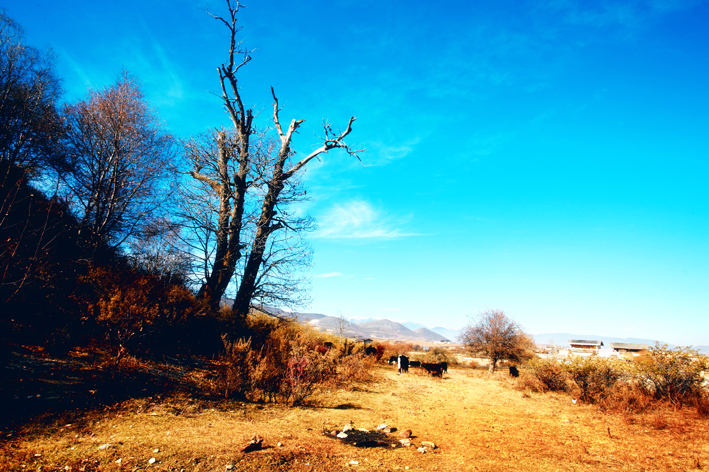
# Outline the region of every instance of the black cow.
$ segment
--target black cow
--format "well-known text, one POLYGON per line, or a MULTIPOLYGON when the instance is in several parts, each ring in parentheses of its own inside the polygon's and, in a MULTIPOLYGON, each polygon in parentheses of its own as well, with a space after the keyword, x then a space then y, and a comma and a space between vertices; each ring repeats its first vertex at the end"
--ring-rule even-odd
POLYGON ((442 378, 443 370, 441 363, 424 363, 422 362, 420 366, 434 377, 442 378))
POLYGON ((399 373, 408 373, 409 363, 409 359, 407 356, 403 355, 399 355, 398 358, 398 367, 399 373))
POLYGON ((417 360, 413 360, 409 361, 409 367, 415 367, 420 368, 421 366, 421 362, 417 360))
POLYGON ((509 369, 509 374, 510 376, 515 378, 519 377, 519 372, 516 366, 510 366, 509 369))
POLYGON ((447 373, 449 372, 447 370, 448 366, 447 362, 441 362, 440 365, 441 363, 442 372, 447 373))
POLYGON ((397 356, 391 356, 388 362, 388 364, 392 365, 397 363, 397 359, 398 360, 397 356))
POLYGON ((367 356, 377 355, 377 348, 373 346, 367 346, 364 352, 365 352, 366 357, 367 356))

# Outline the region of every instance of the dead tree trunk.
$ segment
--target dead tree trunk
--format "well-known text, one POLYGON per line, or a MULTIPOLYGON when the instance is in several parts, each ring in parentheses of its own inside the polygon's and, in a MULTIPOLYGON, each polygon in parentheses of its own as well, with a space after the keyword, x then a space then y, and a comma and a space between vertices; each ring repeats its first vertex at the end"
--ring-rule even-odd
POLYGON ((233 277, 244 250, 250 247, 232 310, 238 320, 242 321, 248 313, 255 292, 258 288, 259 272, 264 264, 264 256, 269 238, 273 233, 289 223, 277 217, 277 209, 286 182, 296 174, 313 158, 334 148, 342 148, 350 154, 356 156, 357 151, 350 149, 343 139, 351 132, 351 126, 355 118, 351 118, 344 133, 334 134, 329 124, 325 124, 325 136, 321 147, 288 169, 293 135, 304 120, 292 120, 288 129, 284 132, 279 121, 278 101, 272 88, 274 103, 273 121, 281 141, 277 156, 264 182, 255 183, 253 156, 257 151, 250 149, 250 141, 255 131, 252 126, 253 110, 244 108, 237 81, 237 71, 252 59, 236 40, 236 34, 241 29, 236 26, 236 15, 241 6, 237 0, 226 0, 230 17, 212 16, 226 25, 230 32, 230 45, 228 61, 219 68, 222 102, 236 131, 236 138, 231 145, 223 132, 217 138, 218 159, 217 171, 209 175, 202 173, 199 166, 189 173, 192 177, 207 184, 219 199, 215 248, 211 271, 200 288, 199 294, 213 309, 217 309, 225 291, 233 277), (248 193, 252 185, 267 185, 267 190, 262 202, 254 237, 250 244, 244 244, 245 207, 248 193), (230 174, 230 162, 238 162, 238 169, 230 174), (235 55, 241 56, 241 61, 235 61, 235 55))
POLYGON ((292 137, 304 120, 292 120, 285 134, 280 122, 278 100, 272 87, 271 91, 274 102, 273 122, 279 136, 281 144, 268 186, 268 190, 264 198, 256 233, 232 310, 233 314, 239 319, 243 319, 248 313, 255 290, 259 271, 263 264, 263 256, 269 236, 274 232, 282 228, 284 223, 276 219, 275 207, 279 201, 279 197, 285 186, 286 181, 295 175, 317 156, 335 148, 341 148, 356 156, 356 151, 350 149, 343 139, 351 132, 355 117, 350 118, 346 130, 336 135, 326 122, 325 127, 325 135, 323 145, 296 163, 288 170, 284 170, 292 153, 291 148, 292 137))

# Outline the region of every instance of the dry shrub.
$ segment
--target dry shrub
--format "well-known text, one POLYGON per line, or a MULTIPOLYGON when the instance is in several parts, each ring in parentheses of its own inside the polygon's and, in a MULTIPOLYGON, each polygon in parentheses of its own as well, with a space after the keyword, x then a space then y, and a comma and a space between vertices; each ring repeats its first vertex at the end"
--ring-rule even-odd
POLYGON ((704 379, 703 375, 705 371, 709 370, 709 358, 699 355, 697 351, 682 347, 671 349, 657 343, 653 348, 637 358, 634 363, 635 376, 643 387, 657 400, 668 402, 678 409, 686 404, 697 406, 702 405, 707 394, 703 386, 704 379))
POLYGON ((353 382, 364 383, 372 382, 373 377, 372 372, 372 368, 376 361, 374 356, 352 355, 340 359, 338 366, 338 382, 337 386, 346 389, 351 389, 353 382))
POLYGON ((217 374, 211 381, 209 385, 211 390, 215 393, 226 398, 234 398, 245 399, 247 393, 252 390, 252 382, 254 366, 256 363, 256 357, 254 352, 251 348, 251 340, 240 340, 233 342, 228 341, 224 336, 224 352, 214 364, 216 368, 217 374))
POLYGON ((709 418, 709 399, 705 391, 705 394, 697 399, 696 406, 697 411, 698 415, 702 418, 709 418))
POLYGON ((413 351, 416 351, 417 346, 410 343, 401 342, 397 343, 392 343, 384 342, 380 344, 384 349, 381 359, 383 362, 387 362, 393 356, 397 356, 401 354, 406 354, 413 351))
POLYGON ((663 414, 659 413, 655 415, 654 416, 650 422, 651 425, 654 429, 659 430, 663 430, 667 428, 669 423, 663 414))
POLYGON ((596 356, 585 357, 575 356, 565 363, 563 367, 569 380, 573 382, 572 391, 577 394, 578 398, 585 403, 597 403, 606 397, 616 385, 619 380, 625 376, 624 366, 617 361, 600 358, 596 356))
POLYGON ((264 341, 258 352, 257 361, 259 368, 254 371, 253 380, 254 393, 264 399, 282 401, 291 405, 299 404, 335 375, 335 352, 326 348, 319 333, 308 327, 291 322, 277 322, 264 341))
POLYGON ((284 384, 281 385, 281 394, 286 403, 290 405, 296 405, 300 404, 316 390, 320 385, 325 383, 334 376, 336 371, 333 356, 328 354, 324 354, 299 346, 290 353, 284 384))
POLYGON ((584 402, 597 404, 604 410, 628 414, 639 413, 666 403, 677 409, 687 406, 695 407, 699 417, 709 417, 709 395, 704 384, 704 374, 709 368, 709 359, 692 350, 680 347, 672 349, 657 344, 654 348, 632 361, 601 358, 597 356, 584 357, 576 356, 562 361, 535 359, 528 363, 518 382, 519 389, 541 392, 550 391, 567 391, 584 402))
MULTIPOLYGON (((194 322, 205 319, 202 306, 184 285, 172 283, 168 279, 152 274, 143 272, 126 264, 117 264, 113 266, 90 266, 81 283, 91 288, 90 292, 84 293, 86 312, 91 314, 92 322, 101 327, 106 336, 110 348, 118 352, 125 350, 133 351, 137 348, 144 350, 171 351, 178 347, 195 354, 194 348, 199 342, 200 333, 194 331, 209 331, 205 325, 200 325, 200 329, 195 329, 194 322)), ((206 342, 213 344, 212 349, 219 349, 219 338, 217 334, 214 338, 206 342)))
POLYGON ((253 336, 249 340, 231 341, 224 337, 225 351, 215 363, 217 377, 210 379, 209 388, 216 393, 229 397, 280 402, 292 405, 301 404, 320 388, 345 385, 354 381, 370 381, 370 368, 376 360, 374 356, 364 356, 363 347, 352 343, 342 344, 341 349, 333 348, 325 341, 326 337, 307 326, 273 318, 256 317, 250 320, 250 332, 253 336))
POLYGON ((652 406, 653 398, 647 394, 645 390, 638 385, 637 382, 629 381, 623 381, 615 384, 598 402, 602 410, 606 411, 627 414, 642 413, 652 406))
POLYGON ((531 373, 531 377, 536 378, 538 382, 528 378, 530 375, 524 371, 520 378, 522 382, 526 382, 531 390, 539 392, 555 391, 566 391, 567 387, 567 376, 561 363, 552 359, 542 359, 536 358, 526 364, 527 370, 531 373))
POLYGON ((436 363, 447 362, 449 366, 458 364, 457 357, 450 355, 450 352, 445 349, 436 347, 437 348, 430 349, 420 360, 423 362, 432 363, 436 363))

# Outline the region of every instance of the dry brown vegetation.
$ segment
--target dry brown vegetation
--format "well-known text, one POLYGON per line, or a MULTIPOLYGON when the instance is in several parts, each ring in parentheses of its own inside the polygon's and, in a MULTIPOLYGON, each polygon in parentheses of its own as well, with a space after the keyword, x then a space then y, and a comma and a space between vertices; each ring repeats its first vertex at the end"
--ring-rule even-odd
POLYGON ((199 400, 185 392, 121 401, 104 407, 47 416, 2 432, 0 470, 156 470, 167 471, 282 470, 473 470, 700 470, 709 464, 709 424, 692 408, 670 408, 659 404, 639 414, 605 414, 598 406, 572 402, 571 395, 559 393, 537 393, 519 389, 519 384, 501 371, 491 376, 482 370, 454 367, 441 380, 418 374, 415 368, 409 375, 399 375, 392 366, 375 366, 371 382, 351 384, 349 389, 317 391, 305 405, 290 408, 279 404, 225 400, 199 400), (359 447, 326 434, 350 423, 371 433, 357 432, 361 437, 384 438, 383 447, 359 447), (262 450, 248 453, 239 452, 255 433, 264 438, 262 450), (411 429, 413 446, 390 446, 399 442, 399 432, 411 429), (437 447, 421 454, 416 448, 424 441, 434 442, 437 447), (397 429, 390 434, 373 433, 381 423, 397 429))

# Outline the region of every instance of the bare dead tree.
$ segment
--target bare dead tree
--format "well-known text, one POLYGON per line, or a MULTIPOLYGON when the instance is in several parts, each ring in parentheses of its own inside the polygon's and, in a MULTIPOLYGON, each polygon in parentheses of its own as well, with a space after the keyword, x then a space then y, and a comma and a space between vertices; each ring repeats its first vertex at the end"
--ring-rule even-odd
POLYGON ((229 29, 229 51, 227 61, 218 68, 221 92, 221 100, 234 128, 233 136, 223 131, 217 133, 215 150, 208 161, 197 164, 189 175, 208 186, 216 197, 217 216, 207 224, 216 224, 212 231, 214 246, 211 267, 198 293, 213 307, 217 307, 239 264, 243 264, 236 297, 231 310, 237 318, 246 317, 253 299, 259 292, 259 281, 263 279, 263 269, 273 255, 270 239, 278 230, 294 230, 282 211, 288 202, 288 184, 311 160, 333 149, 339 148, 356 157, 358 152, 345 143, 345 138, 352 132, 353 116, 343 132, 335 132, 329 123, 324 123, 324 135, 318 148, 297 162, 293 162, 292 140, 304 120, 293 119, 286 128, 281 125, 279 104, 275 92, 271 87, 273 102, 273 125, 278 137, 275 147, 267 151, 252 142, 256 131, 253 126, 254 111, 245 107, 238 84, 237 72, 251 60, 250 52, 237 41, 237 35, 241 28, 237 26, 237 13, 242 6, 238 0, 226 0, 228 16, 210 15, 229 29), (260 195, 258 209, 251 215, 246 211, 250 193, 260 195), (246 240, 244 232, 245 223, 251 216, 255 218, 255 232, 246 240), (254 162, 257 155, 269 156, 266 167, 254 162), (212 172, 203 172, 210 167, 212 172))
POLYGON ((513 362, 520 362, 531 355, 533 347, 533 342, 522 330, 518 324, 506 316, 502 310, 488 310, 480 314, 476 322, 467 326, 461 337, 462 341, 471 352, 489 359, 489 373, 494 372, 497 362, 501 360, 509 360, 513 362))
MULTIPOLYGON (((286 182, 278 200, 277 218, 282 227, 268 238, 262 254, 263 262, 256 277, 252 301, 280 306, 302 306, 308 301, 303 288, 308 284, 302 274, 312 259, 310 248, 302 236, 315 227, 311 217, 297 215, 290 207, 306 199, 306 195, 296 175, 286 182)), ((179 217, 183 220, 185 252, 191 255, 193 262, 193 278, 205 283, 214 267, 221 200, 210 185, 203 180, 194 179, 191 183, 182 186, 181 192, 179 217)), ((255 132, 251 139, 252 144, 246 194, 241 226, 241 238, 244 256, 237 260, 229 289, 237 290, 243 279, 245 264, 249 259, 249 252, 254 246, 263 199, 267 193, 279 141, 262 132, 255 132)), ((199 167, 202 175, 212 180, 217 180, 220 173, 218 167, 211 157, 218 153, 220 140, 230 141, 236 139, 234 131, 222 129, 191 139, 183 145, 192 167, 199 167)), ((227 166, 227 173, 236 172, 239 164, 231 160, 227 166)))

